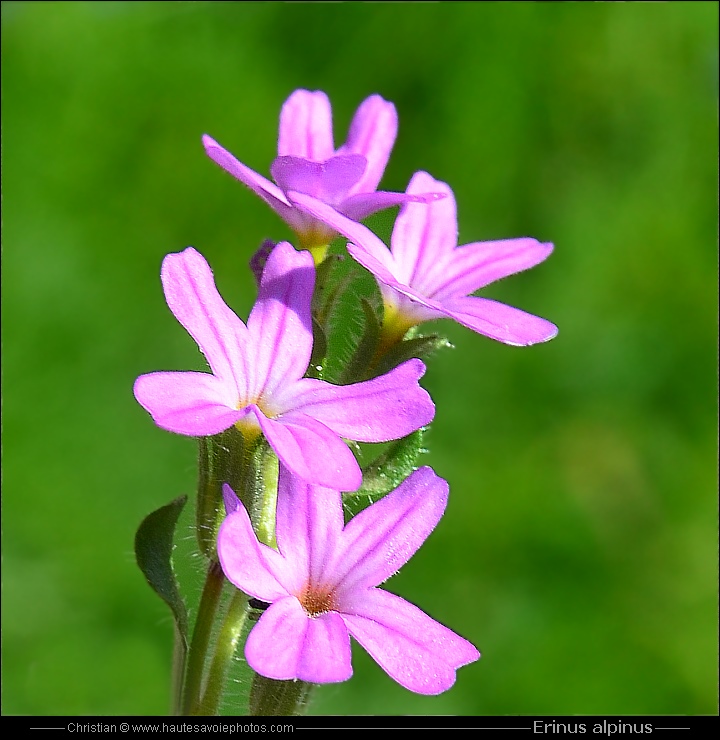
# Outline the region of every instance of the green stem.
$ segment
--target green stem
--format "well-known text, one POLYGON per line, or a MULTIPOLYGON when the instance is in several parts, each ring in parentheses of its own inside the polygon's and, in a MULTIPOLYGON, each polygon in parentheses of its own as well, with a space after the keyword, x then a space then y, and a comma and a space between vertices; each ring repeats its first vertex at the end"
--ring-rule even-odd
POLYGON ((178 716, 182 714, 182 702, 183 684, 186 662, 186 657, 185 638, 181 633, 176 622, 174 633, 174 639, 172 663, 172 712, 173 716, 178 716))
POLYGON ((211 560, 216 559, 216 545, 217 533, 225 515, 222 493, 222 483, 228 483, 238 496, 247 504, 244 493, 248 456, 252 453, 253 443, 248 441, 238 429, 233 427, 214 437, 199 438, 199 469, 196 520, 197 537, 201 552, 211 560))
MULTIPOLYGON (((217 525, 212 525, 213 515, 217 508, 220 489, 223 482, 229 482, 248 510, 259 539, 270 546, 275 544, 275 514, 277 494, 278 460, 253 427, 231 429, 211 445, 200 445, 200 466, 198 527, 204 526, 211 535, 200 540, 201 547, 211 559, 199 606, 188 657, 182 705, 183 715, 215 715, 219 711, 229 670, 247 621, 248 595, 233 587, 229 604, 222 618, 220 608, 224 584, 228 583, 217 560, 215 542, 217 525), (219 628, 214 627, 223 618, 219 628)), ((301 698, 285 690, 283 704, 297 705, 301 698)), ((218 524, 222 517, 215 513, 218 524)))
POLYGON ((211 545, 209 541, 209 534, 212 530, 212 525, 216 517, 216 511, 218 498, 216 489, 217 485, 213 479, 213 469, 212 450, 214 443, 212 439, 207 437, 200 437, 198 441, 198 488, 196 508, 196 533, 199 547, 201 552, 210 557, 211 545))
POLYGON ((205 716, 213 716, 217 714, 220 702, 222 697, 228 670, 233 658, 246 621, 248 598, 242 591, 235 589, 231 602, 217 638, 215 652, 208 673, 205 692, 197 710, 193 714, 205 716))
POLYGON ((298 680, 279 681, 256 675, 251 688, 250 699, 250 716, 296 716, 303 713, 310 692, 315 685, 298 680))
POLYGON ((259 463, 259 474, 260 496, 256 498, 251 517, 254 529, 259 541, 271 547, 276 547, 275 532, 279 467, 278 457, 267 447, 259 463))
MULTIPOLYGON (((251 716, 290 716, 302 714, 313 685, 305 682, 296 680, 278 681, 256 674, 253 679, 250 695, 249 712, 251 716)), ((260 464, 261 480, 261 494, 257 500, 252 519, 258 540, 272 547, 276 546, 275 532, 278 477, 279 469, 278 458, 268 449, 260 464)))
POLYGON ((192 714, 200 699, 203 671, 208 647, 225 578, 219 563, 216 559, 210 563, 206 580, 201 597, 188 656, 184 695, 182 705, 183 715, 192 714))
MULTIPOLYGON (((215 547, 216 532, 213 532, 212 557, 201 599, 190 648, 182 709, 185 715, 214 715, 220 704, 228 671, 245 623, 248 596, 233 587, 233 594, 212 648, 213 628, 220 618, 218 611, 224 584, 228 583, 216 558, 215 547), (209 649, 214 650, 208 667, 209 649)), ((218 454, 211 469, 204 476, 201 468, 201 485, 216 498, 223 482, 229 482, 246 507, 253 509, 260 505, 261 520, 266 521, 269 515, 263 505, 266 474, 260 472, 259 467, 264 456, 260 448, 261 438, 252 428, 243 430, 233 429, 224 434, 215 449, 218 454)), ((201 446, 201 460, 213 459, 201 446)), ((206 512, 211 512, 213 507, 205 504, 206 512)))

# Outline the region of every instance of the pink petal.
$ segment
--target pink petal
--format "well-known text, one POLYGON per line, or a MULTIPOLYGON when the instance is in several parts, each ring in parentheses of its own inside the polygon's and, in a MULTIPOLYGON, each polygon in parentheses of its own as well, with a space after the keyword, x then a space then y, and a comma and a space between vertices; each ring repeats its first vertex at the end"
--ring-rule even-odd
MULTIPOLYGON (((388 295, 388 290, 393 290, 405 298, 392 301, 401 309, 403 314, 419 323, 426 320, 445 317, 450 318, 479 333, 507 344, 517 346, 525 346, 550 340, 558 333, 557 327, 549 321, 493 300, 472 296, 446 299, 441 301, 424 297, 413 289, 399 283, 391 278, 386 284, 388 288, 381 286, 381 290, 384 296, 388 295)), ((348 244, 348 250, 354 257, 356 250, 348 244)))
POLYGON ((313 618, 309 618, 296 598, 292 597, 282 599, 272 604, 262 616, 247 638, 245 654, 251 668, 261 675, 278 680, 298 679, 314 683, 327 683, 347 680, 352 675, 350 641, 346 626, 338 614, 329 613, 313 618))
POLYGON ((292 474, 284 465, 280 465, 276 519, 276 539, 279 550, 287 561, 293 563, 293 568, 298 577, 294 582, 293 591, 298 594, 308 583, 320 585, 328 582, 328 573, 332 570, 339 537, 344 525, 341 494, 336 490, 312 485, 292 474))
POLYGON ((287 591, 277 579, 273 569, 268 567, 267 560, 276 560, 280 557, 278 553, 258 541, 245 507, 238 501, 239 505, 235 511, 227 516, 219 529, 217 546, 220 563, 227 578, 238 588, 252 597, 271 602, 287 596, 287 591))
POLYGON ((403 206, 394 225, 391 241, 391 250, 397 267, 394 273, 399 281, 424 293, 424 287, 441 260, 457 246, 457 229, 456 206, 452 191, 446 183, 436 180, 426 172, 421 171, 414 174, 407 188, 407 194, 418 194, 430 192, 441 192, 447 196, 430 204, 416 203, 408 203, 403 206))
POLYGON ((455 249, 442 266, 426 294, 440 300, 456 296, 465 296, 497 280, 528 269, 538 264, 547 258, 553 250, 553 244, 543 243, 531 238, 519 238, 504 240, 473 243, 464 245, 455 249))
POLYGON ((353 194, 375 191, 382 177, 397 135, 398 122, 397 113, 394 105, 376 94, 369 97, 359 106, 351 123, 346 143, 338 150, 338 154, 353 153, 363 155, 369 164, 362 178, 353 189, 353 194))
POLYGON ((447 299, 442 302, 442 311, 449 317, 479 333, 509 345, 526 346, 550 340, 558 334, 558 328, 549 321, 496 301, 484 298, 468 297, 447 299))
POLYGON ((275 420, 258 414, 261 427, 266 439, 278 456, 280 460, 291 472, 310 483, 342 491, 356 490, 362 482, 362 474, 353 454, 339 436, 321 423, 302 413, 291 412, 275 420))
POLYGON ((356 222, 381 210, 410 202, 432 202, 437 199, 439 194, 429 193, 419 196, 402 193, 383 191, 357 193, 343 200, 337 207, 340 212, 356 222))
POLYGON ((437 525, 446 508, 448 495, 448 484, 428 467, 422 467, 411 474, 399 487, 352 518, 342 533, 337 558, 338 565, 335 570, 338 597, 344 610, 344 595, 356 590, 378 585, 398 571, 418 549, 437 525))
MULTIPOLYGON (((237 395, 243 395, 246 385, 245 359, 242 348, 247 343, 247 328, 225 303, 216 288, 211 269, 201 254, 190 246, 181 253, 169 254, 164 258, 161 271, 161 278, 167 303, 173 314, 195 340, 204 354, 215 375, 224 381, 235 384, 237 395)), ((237 402, 237 398, 225 400, 234 407, 237 402)))
POLYGON ((351 257, 374 276, 379 284, 395 287, 403 285, 396 279, 391 271, 396 269, 394 262, 389 250, 385 249, 385 254, 380 253, 379 248, 373 248, 372 252, 366 248, 369 242, 365 238, 360 247, 360 243, 348 243, 346 248, 351 257))
POLYGON ((313 92, 301 89, 291 94, 281 109, 278 144, 278 155, 283 156, 288 155, 322 162, 334 155, 331 105, 326 93, 319 91, 313 92))
POLYGON ((332 207, 313 197, 299 192, 289 191, 287 195, 289 200, 301 210, 309 214, 360 246, 364 252, 368 254, 370 264, 379 271, 360 262, 381 280, 394 280, 394 262, 392 256, 386 246, 370 229, 340 213, 332 207))
POLYGON ((422 694, 435 695, 447 690, 454 684, 456 669, 478 659, 481 655, 472 644, 437 622, 415 606, 395 595, 379 589, 369 589, 355 593, 355 602, 347 609, 343 608, 343 619, 350 632, 387 673, 396 681, 409 690, 422 694))
POLYGON ((271 166, 271 174, 283 191, 292 190, 308 194, 332 205, 339 203, 345 198, 347 193, 363 174, 367 161, 360 155, 333 156, 324 162, 316 162, 295 157, 286 156, 276 158, 271 166))
POLYGON ((303 223, 293 207, 289 205, 281 189, 272 182, 240 162, 228 151, 222 147, 213 139, 205 134, 202 140, 207 154, 213 161, 249 188, 259 196, 287 223, 294 229, 298 230, 302 227, 303 223))
POLYGON ((134 394, 140 405, 148 411, 157 425, 165 430, 188 436, 207 436, 217 434, 227 429, 245 415, 245 411, 234 408, 234 389, 226 382, 208 373, 186 372, 159 372, 139 376, 134 385, 134 394))
POLYGON ((381 442, 401 438, 430 422, 435 415, 434 405, 428 393, 418 385, 418 381, 425 371, 425 365, 419 359, 411 359, 382 376, 364 382, 343 386, 337 386, 313 379, 303 379, 292 388, 292 409, 315 419, 342 437, 363 442, 381 442))
MULTIPOLYGON (((412 326, 440 318, 446 318, 444 314, 436 308, 431 308, 429 304, 436 303, 421 296, 415 291, 394 281, 389 284, 377 281, 385 308, 401 316, 403 320, 408 326, 412 326)), ((352 245, 348 245, 349 252, 352 245)))
POLYGON ((297 251, 287 242, 280 242, 270 253, 262 275, 258 297, 248 319, 249 344, 247 350, 248 357, 252 358, 251 377, 248 383, 248 399, 255 400, 262 395, 266 404, 272 406, 274 395, 280 387, 302 377, 309 363, 313 341, 311 318, 311 305, 315 276, 313 258, 308 251, 297 251))
POLYGON ((300 660, 310 620, 297 599, 291 596, 280 599, 271 604, 248 635, 245 647, 245 656, 251 668, 262 676, 278 680, 289 680, 298 678, 300 660))
POLYGON ((329 612, 308 620, 308 625, 298 663, 297 679, 313 683, 333 683, 347 680, 352 676, 350 634, 340 614, 329 612))

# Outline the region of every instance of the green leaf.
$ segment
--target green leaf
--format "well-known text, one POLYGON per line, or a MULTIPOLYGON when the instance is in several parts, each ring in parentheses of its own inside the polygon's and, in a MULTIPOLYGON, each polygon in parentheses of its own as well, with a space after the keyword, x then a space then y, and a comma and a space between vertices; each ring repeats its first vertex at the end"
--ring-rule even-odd
POLYGON ((327 335, 329 332, 329 322, 335 308, 341 296, 347 291, 348 287, 355 277, 352 271, 337 280, 333 287, 329 289, 323 305, 315 314, 318 322, 323 328, 327 335))
POLYGON ((327 352, 327 339, 324 329, 313 315, 312 321, 313 335, 313 347, 310 362, 306 373, 306 377, 323 379, 325 359, 327 352))
POLYGON ((353 354, 341 376, 340 385, 355 383, 364 378, 376 350, 380 334, 380 325, 378 317, 373 307, 366 298, 361 298, 361 304, 365 317, 365 328, 362 336, 353 354))
POLYGON ((161 507, 147 516, 140 525, 135 536, 135 550, 137 563, 151 588, 167 603, 173 613, 184 650, 187 649, 188 620, 186 607, 178 588, 172 560, 174 534, 178 518, 187 500, 187 496, 181 496, 170 503, 161 507))
POLYGON ((331 287, 335 278, 333 274, 337 266, 342 262, 342 258, 338 255, 328 255, 324 261, 317 267, 315 285, 312 302, 312 313, 324 330, 327 329, 327 320, 333 304, 337 297, 337 287, 334 289, 331 287))
POLYGON ((374 369, 372 375, 376 377, 384 374, 411 358, 417 358, 424 359, 441 348, 452 348, 453 346, 447 339, 438 335, 433 334, 411 338, 398 343, 383 356, 374 369))
POLYGON ((343 494, 343 501, 346 517, 350 518, 394 489, 415 470, 418 457, 426 451, 423 446, 423 437, 427 428, 424 427, 394 443, 384 452, 363 469, 363 484, 357 491, 343 494))
POLYGON ((179 591, 172 561, 172 555, 174 548, 174 536, 177 522, 187 500, 187 496, 182 496, 148 515, 140 524, 135 537, 135 548, 136 560, 148 583, 170 608, 174 617, 175 636, 174 643, 172 677, 173 714, 179 713, 183 680, 188 649, 188 619, 186 605, 179 591))
POLYGON ((336 266, 341 260, 340 255, 328 254, 326 257, 316 269, 315 289, 313 297, 313 309, 318 308, 318 302, 320 301, 325 288, 329 281, 332 273, 336 266))

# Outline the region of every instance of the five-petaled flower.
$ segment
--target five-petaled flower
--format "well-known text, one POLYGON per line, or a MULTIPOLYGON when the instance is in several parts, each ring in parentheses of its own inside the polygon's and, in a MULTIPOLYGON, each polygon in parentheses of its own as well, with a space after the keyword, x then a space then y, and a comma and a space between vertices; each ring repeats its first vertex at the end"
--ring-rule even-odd
POLYGON ((393 227, 390 252, 380 239, 366 227, 349 219, 320 200, 302 192, 287 193, 291 202, 327 224, 352 242, 347 248, 352 257, 372 273, 379 284, 385 307, 384 332, 399 340, 410 327, 428 320, 448 317, 479 333, 510 345, 529 345, 549 340, 557 334, 557 327, 549 321, 496 301, 469 294, 497 280, 532 267, 543 261, 552 251, 554 245, 527 238, 480 242, 457 246, 458 232, 455 201, 452 191, 446 183, 434 179, 427 172, 416 172, 406 190, 411 194, 430 190, 445 193, 446 197, 431 203, 405 203, 393 227))
POLYGON ((335 490, 310 485, 292 475, 281 465, 279 478, 276 527, 277 550, 258 541, 246 510, 227 484, 223 487, 228 514, 218 534, 218 553, 223 570, 230 581, 247 594, 270 604, 248 636, 244 653, 250 666, 260 675, 279 680, 299 679, 316 684, 344 681, 352 676, 350 634, 356 639, 392 678, 409 690, 423 694, 439 694, 454 685, 456 669, 481 657, 474 646, 404 599, 375 587, 391 576, 416 552, 444 514, 448 492, 447 483, 426 466, 416 471, 395 490, 354 517, 344 527, 341 494, 335 490))
POLYGON ((258 298, 246 326, 224 302, 216 288, 209 265, 193 247, 164 258, 161 275, 168 307, 199 345, 213 372, 158 372, 140 376, 133 386, 136 399, 152 416, 157 425, 169 431, 192 436, 215 435, 235 425, 248 437, 262 433, 285 466, 308 482, 348 491, 360 487, 362 476, 356 459, 342 438, 365 442, 380 442, 400 438, 432 421, 435 408, 428 394, 417 384, 426 366, 414 359, 371 381, 339 387, 317 379, 303 378, 310 361, 312 347, 311 306, 315 274, 312 258, 308 252, 297 251, 286 241, 273 248, 262 274, 258 298))
POLYGON ((295 91, 284 104, 281 111, 278 144, 278 157, 273 161, 270 170, 276 184, 244 165, 207 134, 202 138, 207 154, 219 165, 265 200, 298 235, 300 247, 311 250, 319 263, 323 257, 328 245, 337 232, 323 220, 314 218, 296 208, 285 196, 291 190, 309 194, 332 206, 350 219, 359 220, 382 209, 411 200, 430 200, 437 196, 429 194, 375 191, 383 174, 397 134, 397 115, 394 105, 376 94, 369 97, 360 105, 351 123, 347 142, 338 149, 334 149, 331 104, 325 92, 299 89, 295 91))

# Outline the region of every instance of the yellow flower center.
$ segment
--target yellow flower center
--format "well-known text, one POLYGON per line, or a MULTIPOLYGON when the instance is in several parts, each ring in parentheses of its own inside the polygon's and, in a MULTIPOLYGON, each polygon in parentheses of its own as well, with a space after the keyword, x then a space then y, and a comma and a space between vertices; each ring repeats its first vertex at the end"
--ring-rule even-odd
POLYGON ((388 347, 401 341, 409 329, 420 322, 407 314, 402 313, 398 305, 385 302, 384 307, 383 319, 381 328, 382 338, 388 347))
POLYGON ((250 445, 261 435, 261 429, 254 414, 250 413, 237 422, 235 423, 235 427, 242 433, 245 443, 250 445))
POLYGON ((321 228, 315 227, 307 230, 302 233, 298 232, 300 250, 301 249, 309 251, 313 257, 315 266, 319 266, 324 260, 327 255, 329 244, 332 240, 334 234, 326 228, 321 228))

